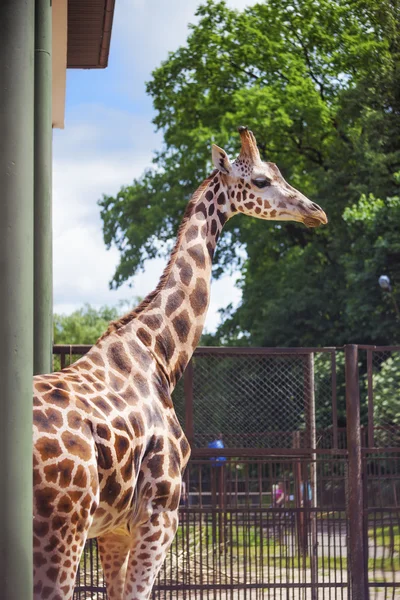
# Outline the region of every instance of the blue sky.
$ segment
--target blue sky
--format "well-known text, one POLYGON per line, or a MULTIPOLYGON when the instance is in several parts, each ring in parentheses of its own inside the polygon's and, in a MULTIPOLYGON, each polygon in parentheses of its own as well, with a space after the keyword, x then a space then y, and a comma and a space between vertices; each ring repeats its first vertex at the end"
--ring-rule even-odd
MULTIPOLYGON (((195 22, 195 12, 200 0, 117 0, 116 5, 109 63, 107 70, 68 70, 67 75, 65 130, 54 130, 53 220, 54 236, 54 311, 60 313, 69 313, 87 302, 97 307, 106 304, 113 305, 122 300, 133 302, 136 296, 143 297, 155 287, 165 264, 164 258, 147 261, 144 272, 133 277, 129 283, 114 291, 109 290, 109 283, 118 262, 118 252, 114 247, 107 251, 102 238, 101 221, 97 201, 103 193, 115 194, 122 185, 127 185, 150 165, 154 151, 162 145, 162 134, 156 133, 152 121, 154 115, 151 100, 145 93, 145 82, 150 79, 152 70, 174 50, 185 42, 188 32, 188 22, 195 22)), ((206 323, 206 330, 213 331, 219 322, 218 309, 232 302, 236 304, 240 301, 240 292, 234 285, 237 275, 231 275, 213 283, 210 307, 206 323)), ((249 4, 251 0, 228 0, 228 5, 240 9, 249 4)))

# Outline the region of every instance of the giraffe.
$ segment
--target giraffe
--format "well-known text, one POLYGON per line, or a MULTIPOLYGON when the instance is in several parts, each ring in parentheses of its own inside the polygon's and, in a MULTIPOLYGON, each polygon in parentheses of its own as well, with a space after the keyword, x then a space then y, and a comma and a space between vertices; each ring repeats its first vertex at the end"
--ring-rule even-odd
POLYGON ((212 259, 219 235, 226 221, 239 213, 270 220, 289 220, 302 222, 310 227, 328 223, 324 211, 285 181, 275 164, 261 161, 254 134, 245 127, 240 127, 241 152, 232 164, 225 151, 213 144, 212 157, 215 169, 193 195, 186 209, 170 259, 155 290, 135 309, 113 323, 87 354, 60 372, 34 377, 34 541, 34 599, 67 600, 72 598, 77 568, 86 539, 97 538, 109 600, 147 600, 177 528, 182 475, 190 454, 190 447, 175 414, 171 394, 200 339, 209 301, 212 259))

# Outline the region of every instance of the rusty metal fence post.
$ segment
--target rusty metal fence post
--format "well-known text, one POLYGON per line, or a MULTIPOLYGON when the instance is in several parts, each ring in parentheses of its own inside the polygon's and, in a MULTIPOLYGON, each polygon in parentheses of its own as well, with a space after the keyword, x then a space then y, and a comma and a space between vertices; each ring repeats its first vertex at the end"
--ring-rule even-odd
POLYGON ((366 582, 366 562, 364 532, 364 513, 361 442, 360 411, 359 377, 358 368, 358 345, 345 345, 346 410, 347 424, 348 468, 348 492, 349 554, 349 578, 352 600, 369 600, 369 591, 366 582))
POLYGON ((316 438, 315 388, 314 363, 314 353, 311 353, 306 356, 304 367, 305 385, 305 403, 307 415, 307 419, 306 426, 308 430, 308 443, 311 451, 310 456, 310 489, 306 486, 306 482, 303 483, 303 488, 304 506, 307 506, 307 512, 310 522, 311 538, 311 548, 310 559, 312 588, 311 592, 312 600, 317 600, 318 594, 317 584, 318 574, 318 548, 316 515, 317 501, 317 456, 315 452, 317 443, 316 438))

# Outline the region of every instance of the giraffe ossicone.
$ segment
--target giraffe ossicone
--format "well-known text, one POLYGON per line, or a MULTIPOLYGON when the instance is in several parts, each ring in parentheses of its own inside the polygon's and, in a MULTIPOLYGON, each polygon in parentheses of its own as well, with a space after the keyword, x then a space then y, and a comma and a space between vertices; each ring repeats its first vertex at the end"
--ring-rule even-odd
POLYGON ((147 600, 178 525, 177 514, 181 490, 182 474, 190 455, 189 445, 175 414, 171 394, 200 339, 209 301, 212 259, 219 235, 226 221, 238 213, 269 220, 292 220, 314 226, 328 222, 324 211, 287 183, 274 164, 261 161, 254 135, 246 128, 240 128, 242 146, 239 156, 232 164, 224 150, 213 145, 212 154, 215 169, 193 195, 186 209, 170 259, 157 287, 138 307, 114 323, 86 355, 60 372, 34 377, 34 522, 34 598, 44 600, 68 600, 72 598, 77 568, 86 539, 97 537, 109 600, 147 600))

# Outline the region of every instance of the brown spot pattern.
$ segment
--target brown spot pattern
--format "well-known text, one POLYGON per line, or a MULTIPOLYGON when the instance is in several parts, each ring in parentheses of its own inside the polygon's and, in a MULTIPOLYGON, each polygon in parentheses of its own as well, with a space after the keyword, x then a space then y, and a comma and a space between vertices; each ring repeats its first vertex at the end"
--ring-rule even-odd
POLYGON ((130 445, 129 440, 124 436, 116 435, 115 438, 115 449, 117 457, 118 462, 122 462, 121 461, 125 455, 130 445))
POLYGON ((198 244, 194 246, 193 246, 187 250, 188 253, 195 262, 197 268, 202 269, 206 268, 205 267, 205 257, 202 245, 198 244))
POLYGON ((91 457, 91 449, 89 444, 85 441, 76 435, 72 434, 68 431, 64 431, 61 436, 62 441, 67 451, 76 456, 78 456, 84 460, 89 460, 91 457))
POLYGON ((147 370, 152 362, 152 359, 149 353, 145 350, 134 340, 129 340, 128 344, 131 354, 134 358, 136 363, 139 362, 141 367, 145 370, 147 370))
POLYGON ((190 296, 190 303, 194 312, 196 316, 203 314, 207 307, 208 301, 208 288, 206 282, 203 278, 199 278, 196 283, 196 286, 190 296))
POLYGON ((98 351, 92 350, 90 351, 89 357, 94 364, 101 367, 104 367, 104 361, 101 355, 98 351))
POLYGON ((112 411, 112 410, 111 406, 107 403, 103 397, 99 396, 95 397, 92 401, 98 409, 104 413, 105 415, 109 415, 112 411))
POLYGON ((37 440, 35 446, 36 450, 40 453, 41 458, 43 462, 47 460, 56 458, 62 454, 62 450, 58 440, 46 437, 42 437, 37 440))
POLYGON ((180 446, 183 459, 184 458, 190 453, 190 446, 188 442, 186 437, 184 436, 180 441, 180 446))
POLYGON ((198 227, 194 225, 191 225, 186 232, 185 237, 186 237, 186 241, 189 242, 195 239, 198 235, 198 227))
POLYGON ((139 328, 137 332, 137 335, 138 337, 142 342, 145 346, 150 346, 152 342, 152 338, 148 331, 143 328, 139 328))
POLYGON ((166 326, 161 333, 156 337, 155 350, 156 354, 163 358, 167 364, 170 361, 174 353, 175 345, 169 329, 166 326))
POLYGON ((126 462, 121 468, 120 472, 122 477, 124 481, 128 481, 131 479, 133 471, 133 454, 132 451, 130 456, 126 462))
POLYGON ((138 413, 132 412, 129 415, 129 420, 133 428, 134 433, 136 437, 140 437, 144 435, 145 429, 145 428, 142 416, 138 413))
POLYGON ((39 431, 51 433, 56 433, 59 428, 61 427, 63 422, 62 415, 59 411, 53 408, 49 407, 44 414, 42 411, 36 410, 33 411, 33 424, 37 427, 39 431))
POLYGON ((69 405, 69 396, 67 392, 63 390, 57 388, 45 394, 44 398, 46 402, 50 404, 54 404, 60 407, 65 408, 69 405))
POLYGON ((178 315, 173 319, 173 325, 178 335, 179 340, 183 343, 187 342, 187 338, 190 331, 190 318, 188 312, 185 310, 178 315))
POLYGON ((182 374, 185 368, 189 361, 189 357, 186 351, 181 351, 179 354, 177 361, 175 365, 174 373, 175 375, 175 381, 178 381, 182 374))
POLYGON ((151 475, 154 479, 158 479, 163 473, 164 458, 160 455, 154 455, 153 457, 148 460, 148 465, 147 465, 150 471, 151 475))
POLYGON ((111 403, 117 411, 122 412, 124 409, 126 405, 121 399, 120 397, 114 394, 110 394, 109 393, 108 398, 111 403))
POLYGON ((117 482, 116 477, 116 472, 114 471, 108 478, 101 492, 100 496, 101 500, 107 503, 112 506, 117 498, 121 490, 121 485, 117 482))
POLYGON ((185 293, 181 290, 177 290, 177 291, 171 294, 168 298, 165 310, 166 314, 168 317, 180 307, 185 297, 185 293))
POLYGON ((141 396, 146 397, 148 396, 150 392, 148 383, 145 377, 140 373, 136 373, 134 377, 134 382, 141 396))
POLYGON ((187 286, 189 285, 193 275, 193 270, 191 266, 186 260, 182 258, 177 261, 177 265, 180 270, 180 278, 183 284, 187 286))
POLYGON ((169 461, 168 475, 173 479, 178 476, 180 472, 180 468, 181 464, 179 452, 175 443, 171 440, 169 440, 169 451, 168 455, 169 461))
POLYGON ((101 424, 97 424, 96 429, 97 435, 102 438, 108 440, 110 440, 111 436, 110 430, 109 430, 108 426, 101 424))
POLYGON ((47 382, 43 382, 39 381, 40 382, 37 382, 35 387, 38 392, 43 393, 50 390, 51 389, 51 385, 47 382))
POLYGON ((55 464, 51 464, 43 468, 46 481, 49 483, 56 483, 58 478, 58 470, 56 465, 55 464))
POLYGON ((97 453, 97 461, 98 465, 101 469, 106 470, 111 469, 113 465, 112 453, 109 447, 99 442, 96 443, 97 453))
POLYGON ((73 429, 79 429, 81 425, 82 421, 81 415, 78 412, 74 411, 70 411, 69 413, 68 411, 67 419, 69 427, 73 429))
POLYGON ((161 315, 157 314, 154 314, 150 315, 141 315, 139 318, 143 323, 153 330, 157 330, 161 327, 163 320, 161 315))
POLYGON ((110 363, 110 367, 114 368, 125 375, 129 374, 131 370, 131 361, 126 353, 124 348, 122 342, 116 342, 110 346, 107 353, 110 363))
POLYGON ((203 220, 204 217, 204 220, 207 216, 207 212, 205 204, 202 202, 196 206, 196 207, 195 211, 198 216, 199 219, 203 220))
POLYGON ((179 423, 176 418, 172 417, 168 417, 168 420, 169 428, 175 438, 179 438, 182 434, 182 429, 179 423))
POLYGON ((224 192, 221 192, 218 197, 217 200, 217 204, 222 205, 225 203, 225 196, 224 192))
POLYGON ((167 481, 163 481, 156 484, 156 490, 155 499, 157 504, 164 507, 167 505, 170 498, 171 488, 171 483, 167 481))
POLYGON ((83 466, 82 465, 78 465, 77 470, 73 479, 73 484, 82 488, 87 488, 87 484, 88 485, 86 472, 83 466))
POLYGON ((43 489, 39 489, 35 491, 35 496, 37 515, 47 518, 51 515, 54 509, 53 503, 56 498, 58 494, 57 490, 48 487, 43 489))

